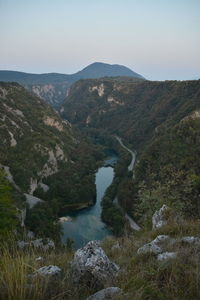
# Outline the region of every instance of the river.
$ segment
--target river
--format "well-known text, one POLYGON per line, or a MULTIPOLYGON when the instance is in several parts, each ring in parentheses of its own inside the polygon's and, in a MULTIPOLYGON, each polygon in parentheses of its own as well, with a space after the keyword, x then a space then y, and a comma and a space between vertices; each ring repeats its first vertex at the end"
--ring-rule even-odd
POLYGON ((62 223, 63 231, 62 242, 65 243, 67 238, 73 239, 75 244, 75 248, 77 249, 84 246, 88 241, 93 240, 101 240, 107 236, 112 234, 106 225, 101 219, 101 211, 102 213, 101 201, 104 195, 106 190, 112 182, 114 176, 114 172, 113 167, 107 165, 113 163, 114 158, 110 156, 105 162, 105 166, 99 168, 96 174, 96 181, 95 179, 96 186, 96 190, 97 196, 95 205, 89 208, 78 211, 68 214, 68 221, 62 223))

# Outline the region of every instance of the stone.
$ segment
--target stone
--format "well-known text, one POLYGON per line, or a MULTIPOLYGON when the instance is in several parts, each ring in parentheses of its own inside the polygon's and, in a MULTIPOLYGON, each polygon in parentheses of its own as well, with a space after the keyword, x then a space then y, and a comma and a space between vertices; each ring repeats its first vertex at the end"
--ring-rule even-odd
POLYGON ((41 239, 37 239, 29 241, 17 241, 18 246, 22 249, 26 247, 30 247, 39 248, 45 250, 45 251, 50 250, 55 248, 55 245, 53 241, 48 238, 46 239, 39 238, 41 239))
POLYGON ((181 241, 187 243, 196 245, 200 245, 200 238, 191 236, 188 236, 181 238, 181 241))
POLYGON ((169 207, 165 205, 163 205, 160 209, 155 212, 152 218, 152 221, 153 229, 161 228, 163 226, 167 224, 166 212, 169 210, 169 207))
POLYGON ((170 259, 175 259, 177 257, 177 253, 175 252, 165 252, 160 254, 159 254, 157 258, 157 260, 162 261, 164 261, 170 259))
POLYGON ((44 258, 40 256, 36 258, 35 261, 43 261, 44 259, 44 258))
POLYGON ((51 276, 60 275, 61 271, 61 270, 58 266, 50 265, 49 266, 45 266, 40 268, 33 273, 33 275, 34 277, 38 275, 45 276, 51 276))
POLYGON ((84 248, 79 249, 75 252, 74 259, 71 264, 73 272, 73 277, 75 282, 79 282, 83 281, 85 284, 94 286, 99 288, 103 288, 108 282, 112 282, 119 270, 119 267, 115 263, 111 262, 107 256, 104 251, 100 246, 98 241, 90 241, 84 248))
POLYGON ((55 245, 53 241, 49 239, 35 239, 37 240, 33 240, 32 239, 31 244, 34 248, 42 248, 44 250, 54 249, 55 247, 55 245))
POLYGON ((113 300, 117 298, 115 297, 121 294, 122 294, 122 290, 120 288, 116 287, 110 287, 103 289, 92 295, 85 300, 106 300, 111 299, 109 300, 113 299, 113 300))
POLYGON ((144 245, 137 250, 137 254, 144 254, 149 253, 158 254, 163 252, 163 250, 161 246, 163 246, 163 243, 170 240, 170 237, 166 235, 159 235, 151 242, 144 245))

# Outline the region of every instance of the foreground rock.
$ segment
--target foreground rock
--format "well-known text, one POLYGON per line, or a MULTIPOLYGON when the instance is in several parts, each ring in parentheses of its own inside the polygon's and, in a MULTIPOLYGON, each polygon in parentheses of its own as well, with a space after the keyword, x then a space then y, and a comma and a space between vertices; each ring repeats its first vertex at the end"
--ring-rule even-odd
POLYGON ((185 238, 184 236, 181 240, 181 242, 188 243, 189 244, 193 244, 197 246, 200 245, 200 238, 199 237, 187 236, 185 238))
POLYGON ((113 299, 113 300, 117 298, 115 297, 121 294, 122 294, 122 290, 120 288, 116 287, 109 287, 107 288, 106 288, 102 290, 101 290, 87 298, 86 300, 109 300, 113 299))
POLYGON ((154 230, 162 227, 173 222, 180 223, 182 220, 181 216, 176 212, 172 209, 166 205, 163 205, 160 209, 156 211, 152 217, 152 229, 154 230))
POLYGON ((112 283, 119 270, 119 268, 115 263, 111 262, 105 253, 103 249, 99 246, 99 242, 95 241, 91 241, 84 247, 80 249, 75 252, 74 259, 72 262, 73 277, 75 282, 83 282, 87 285, 92 286, 97 288, 101 288, 105 286, 105 284, 112 283))
POLYGON ((50 266, 45 266, 40 268, 33 273, 33 277, 37 276, 38 275, 52 277, 50 276, 60 275, 61 271, 62 270, 58 267, 53 265, 48 265, 50 266))
POLYGON ((48 238, 46 239, 39 238, 41 239, 37 239, 29 241, 25 241, 21 240, 22 241, 17 241, 17 243, 19 247, 19 248, 23 249, 27 247, 32 247, 36 249, 40 249, 45 250, 45 251, 50 250, 55 248, 55 245, 53 241, 48 238))
POLYGON ((168 206, 164 205, 159 209, 159 210, 155 212, 152 218, 152 221, 153 229, 161 228, 163 226, 167 224, 167 214, 170 209, 168 206))
POLYGON ((177 257, 177 253, 175 252, 166 252, 159 254, 157 258, 159 261, 164 261, 169 259, 173 259, 177 257))
POLYGON ((144 254, 149 253, 158 254, 163 252, 163 250, 162 248, 164 243, 165 243, 170 240, 169 236, 165 235, 159 235, 151 242, 147 244, 146 244, 137 250, 137 253, 140 254, 144 254))

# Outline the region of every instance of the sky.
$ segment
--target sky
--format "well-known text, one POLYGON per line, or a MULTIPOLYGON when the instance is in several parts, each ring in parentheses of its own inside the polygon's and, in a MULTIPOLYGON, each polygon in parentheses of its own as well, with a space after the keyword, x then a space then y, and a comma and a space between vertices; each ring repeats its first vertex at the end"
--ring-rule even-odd
POLYGON ((74 73, 94 62, 101 62, 125 65, 150 80, 168 80, 172 79, 181 80, 200 78, 200 0, 31 0, 0 0, 0 70, 15 70, 33 73, 42 73, 55 72, 69 74, 74 73))

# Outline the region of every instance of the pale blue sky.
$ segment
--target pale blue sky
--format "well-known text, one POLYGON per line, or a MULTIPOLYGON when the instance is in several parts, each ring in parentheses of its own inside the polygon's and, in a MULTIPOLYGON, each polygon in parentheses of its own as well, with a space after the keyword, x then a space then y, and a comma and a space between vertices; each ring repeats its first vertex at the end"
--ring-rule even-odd
POLYGON ((122 64, 127 66, 151 80, 180 79, 193 79, 200 78, 200 0, 0 0, 0 69, 15 70, 37 73, 53 72, 68 73, 76 72, 92 62, 101 61, 101 62, 122 64))

